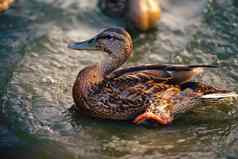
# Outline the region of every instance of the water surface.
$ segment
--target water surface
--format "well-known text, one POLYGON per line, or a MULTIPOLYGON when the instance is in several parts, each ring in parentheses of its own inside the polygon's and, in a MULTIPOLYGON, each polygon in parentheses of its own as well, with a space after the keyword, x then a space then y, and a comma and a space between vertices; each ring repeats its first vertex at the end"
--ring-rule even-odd
MULTIPOLYGON (((2 100, 1 104, 0 141, 1 156, 8 158, 104 158, 108 159, 117 158, 216 158, 236 158, 238 154, 237 145, 238 126, 237 121, 237 109, 236 104, 221 108, 200 110, 192 113, 185 114, 169 126, 152 128, 135 126, 125 122, 99 121, 83 117, 73 111, 69 111, 73 103, 71 93, 72 86, 77 74, 82 68, 99 61, 101 55, 84 51, 78 52, 67 49, 66 44, 70 41, 87 39, 103 28, 113 25, 128 27, 122 19, 119 20, 105 16, 96 6, 97 1, 77 0, 34 0, 30 1, 24 0, 19 0, 9 11, 0 16, 1 23, 0 28, 0 71, 0 84, 2 100)), ((126 65, 161 63, 206 64, 217 64, 221 67, 216 70, 207 70, 205 74, 197 79, 221 87, 237 90, 238 78, 238 42, 238 13, 236 1, 208 0, 168 0, 161 2, 163 10, 162 19, 157 28, 147 33, 140 33, 133 31, 135 50, 133 56, 126 65)), ((129 30, 133 30, 130 25, 129 30)))

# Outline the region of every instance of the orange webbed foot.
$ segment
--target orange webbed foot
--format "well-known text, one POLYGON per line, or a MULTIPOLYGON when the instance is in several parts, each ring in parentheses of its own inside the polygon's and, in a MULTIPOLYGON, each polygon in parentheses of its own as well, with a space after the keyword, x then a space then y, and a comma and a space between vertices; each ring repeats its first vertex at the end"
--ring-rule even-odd
POLYGON ((152 120, 157 122, 163 125, 166 125, 172 122, 173 118, 169 116, 165 115, 157 115, 153 113, 149 112, 146 112, 136 117, 133 121, 133 123, 137 124, 137 125, 142 123, 147 120, 152 120))

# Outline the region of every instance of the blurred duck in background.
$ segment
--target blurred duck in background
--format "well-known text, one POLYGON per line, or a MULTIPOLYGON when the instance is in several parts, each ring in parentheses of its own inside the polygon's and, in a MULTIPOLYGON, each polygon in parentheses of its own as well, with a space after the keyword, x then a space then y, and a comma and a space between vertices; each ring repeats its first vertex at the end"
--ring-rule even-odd
POLYGON ((14 1, 15 0, 0 0, 0 13, 1 13, 7 10, 11 5, 14 1))
POLYGON ((212 68, 217 67, 212 65, 144 65, 131 67, 122 69, 118 69, 121 65, 125 63, 131 55, 133 50, 133 45, 131 37, 128 32, 121 28, 113 27, 104 30, 91 39, 81 42, 72 43, 68 45, 69 48, 77 50, 87 50, 95 53, 96 50, 105 52, 105 58, 101 63, 89 66, 80 71, 73 87, 73 96, 76 106, 81 113, 97 118, 119 120, 131 120, 136 124, 144 123, 144 121, 153 121, 165 125, 171 123, 176 115, 190 110, 195 107, 207 106, 209 102, 216 105, 220 103, 225 103, 229 100, 237 99, 237 94, 228 90, 221 89, 198 82, 191 82, 193 77, 203 72, 203 68, 212 68))
POLYGON ((156 23, 160 20, 160 10, 159 1, 157 0, 99 0, 98 4, 102 11, 106 14, 113 17, 120 17, 124 18, 128 20, 138 29, 142 31, 146 31, 154 27, 156 23))

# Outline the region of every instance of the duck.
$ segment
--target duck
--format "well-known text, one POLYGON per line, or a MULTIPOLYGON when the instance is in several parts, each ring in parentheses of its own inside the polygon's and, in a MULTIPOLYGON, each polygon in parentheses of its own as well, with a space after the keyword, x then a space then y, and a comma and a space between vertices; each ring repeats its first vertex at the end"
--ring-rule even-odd
POLYGON ((134 25, 138 30, 142 31, 146 31, 152 28, 154 28, 156 23, 160 20, 161 12, 160 6, 158 0, 99 0, 98 4, 100 9, 107 15, 111 16, 112 17, 119 17, 124 18, 134 25))
POLYGON ((191 79, 202 73, 206 67, 208 69, 216 68, 216 65, 187 65, 161 64, 150 64, 133 66, 124 68, 120 68, 128 59, 132 55, 133 49, 133 44, 131 36, 125 29, 118 27, 111 27, 105 29, 93 37, 88 40, 77 42, 69 42, 68 48, 76 50, 86 50, 89 52, 101 52, 105 54, 105 58, 100 62, 86 67, 80 71, 74 83, 72 91, 73 97, 77 110, 82 114, 96 119, 117 120, 126 120, 138 125, 148 121, 163 125, 167 125, 173 121, 177 115, 189 111, 194 108, 205 106, 209 103, 217 104, 226 101, 223 99, 233 99, 238 95, 234 92, 208 85, 201 82, 196 82, 191 79))
POLYGON ((0 0, 0 13, 6 11, 11 5, 14 1, 15 0, 0 0))

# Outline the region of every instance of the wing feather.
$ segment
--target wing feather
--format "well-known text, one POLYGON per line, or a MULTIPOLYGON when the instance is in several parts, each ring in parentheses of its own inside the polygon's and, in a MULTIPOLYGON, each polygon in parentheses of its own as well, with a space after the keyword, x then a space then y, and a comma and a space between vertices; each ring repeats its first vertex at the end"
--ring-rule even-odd
POLYGON ((176 84, 180 84, 189 81, 195 76, 201 73, 204 67, 205 68, 215 68, 218 66, 214 65, 175 65, 166 64, 162 65, 141 65, 133 67, 125 68, 118 70, 115 71, 108 76, 108 79, 112 79, 117 78, 124 75, 137 74, 141 73, 147 74, 146 76, 152 78, 150 79, 159 80, 167 80, 171 82, 169 83, 176 84))

